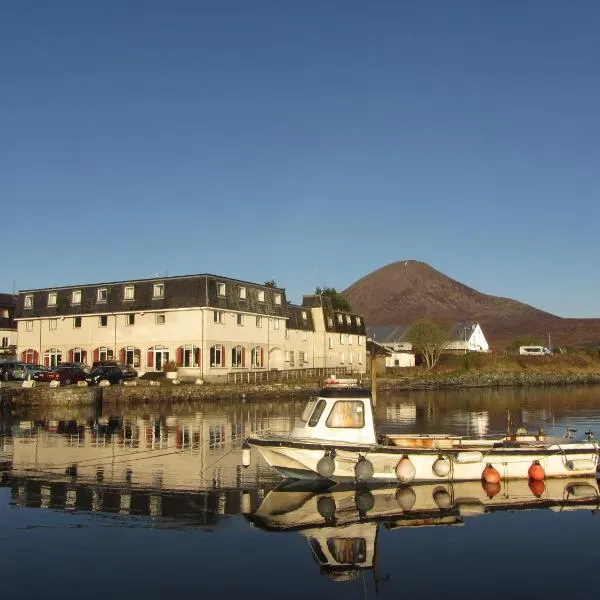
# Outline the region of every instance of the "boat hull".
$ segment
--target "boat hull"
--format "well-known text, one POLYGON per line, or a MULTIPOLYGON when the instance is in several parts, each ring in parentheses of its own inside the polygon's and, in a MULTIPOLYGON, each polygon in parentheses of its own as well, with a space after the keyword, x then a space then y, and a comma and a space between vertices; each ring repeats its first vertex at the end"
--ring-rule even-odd
POLYGON ((269 465, 278 471, 282 476, 304 479, 324 478, 339 482, 358 480, 378 482, 393 481, 407 482, 472 481, 482 479, 484 470, 489 463, 495 468, 501 479, 528 479, 530 466, 537 461, 541 466, 546 477, 573 477, 595 475, 598 461, 598 448, 592 443, 551 444, 545 447, 488 447, 452 450, 404 448, 379 445, 370 446, 346 445, 296 441, 284 438, 255 437, 248 440, 249 445, 257 449, 269 465), (333 452, 335 467, 332 473, 326 477, 319 474, 318 462, 327 454, 333 452), (363 458, 372 465, 373 474, 367 478, 357 476, 356 465, 363 458), (407 470, 397 469, 399 461, 404 458, 411 462, 407 470), (441 456, 447 463, 446 468, 441 469, 433 467, 441 456))

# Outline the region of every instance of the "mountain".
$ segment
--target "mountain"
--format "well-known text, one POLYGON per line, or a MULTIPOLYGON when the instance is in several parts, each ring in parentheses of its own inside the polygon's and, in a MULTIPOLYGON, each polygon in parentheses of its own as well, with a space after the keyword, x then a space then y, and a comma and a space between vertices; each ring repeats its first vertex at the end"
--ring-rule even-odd
POLYGON ((406 260, 387 265, 365 276, 341 292, 356 312, 363 315, 367 325, 408 324, 422 317, 427 317, 447 327, 461 321, 472 320, 480 323, 487 340, 494 349, 500 348, 517 339, 532 338, 546 345, 550 333, 553 346, 573 346, 596 343, 600 343, 600 319, 563 318, 511 299, 484 294, 445 275, 422 261, 406 260))

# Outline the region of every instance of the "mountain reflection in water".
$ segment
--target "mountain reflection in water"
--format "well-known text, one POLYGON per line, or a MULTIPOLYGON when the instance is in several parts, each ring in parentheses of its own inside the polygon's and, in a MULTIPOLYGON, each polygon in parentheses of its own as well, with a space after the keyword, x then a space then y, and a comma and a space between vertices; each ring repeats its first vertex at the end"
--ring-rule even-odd
MULTIPOLYGON (((595 478, 538 482, 503 482, 498 486, 470 483, 359 488, 284 481, 253 453, 250 468, 241 468, 241 441, 253 431, 288 432, 305 405, 305 400, 206 402, 129 407, 20 409, 2 416, 0 443, 0 538, 3 548, 4 592, 9 598, 38 596, 40 582, 63 599, 84 594, 87 598, 139 596, 149 598, 178 594, 302 598, 308 595, 346 598, 352 581, 357 597, 414 593, 421 598, 446 595, 459 597, 485 593, 487 598, 528 596, 561 597, 568 595, 574 580, 582 587, 593 584, 600 524, 597 483, 595 478)), ((429 392, 393 394, 380 393, 376 410, 377 425, 384 430, 494 434, 504 432, 508 411, 516 424, 561 435, 569 425, 582 437, 588 429, 600 436, 600 389, 587 387, 429 392)))

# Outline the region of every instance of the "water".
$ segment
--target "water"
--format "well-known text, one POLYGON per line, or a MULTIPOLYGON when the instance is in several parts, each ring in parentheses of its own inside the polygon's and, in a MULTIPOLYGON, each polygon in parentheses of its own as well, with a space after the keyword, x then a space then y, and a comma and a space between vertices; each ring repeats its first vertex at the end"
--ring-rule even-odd
MULTIPOLYGON (((24 410, 1 418, 0 462, 4 469, 0 494, 0 540, 4 594, 12 598, 55 597, 118 598, 222 595, 254 598, 349 597, 399 597, 410 593, 422 597, 559 597, 593 593, 599 552, 598 486, 595 480, 546 482, 542 489, 523 482, 510 482, 497 489, 483 489, 479 482, 446 486, 392 487, 359 491, 343 486, 322 490, 300 485, 281 487, 280 478, 253 454, 250 468, 240 468, 240 441, 253 430, 288 431, 304 406, 304 398, 293 401, 196 403, 156 406, 24 410)), ((380 394, 376 410, 378 428, 389 431, 453 432, 484 435, 505 432, 508 416, 517 426, 560 435, 571 426, 577 438, 590 429, 600 437, 600 387, 547 388, 380 394)))

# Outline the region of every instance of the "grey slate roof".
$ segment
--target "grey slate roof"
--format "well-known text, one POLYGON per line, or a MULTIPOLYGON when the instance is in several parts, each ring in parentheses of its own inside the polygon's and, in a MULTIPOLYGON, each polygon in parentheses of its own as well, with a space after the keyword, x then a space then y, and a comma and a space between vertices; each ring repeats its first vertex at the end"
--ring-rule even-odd
POLYGON ((407 335, 413 324, 409 324, 407 325, 379 325, 367 327, 367 333, 368 337, 379 343, 388 344, 407 341, 407 335))
POLYGON ((468 341, 470 338, 474 330, 478 324, 477 322, 468 321, 464 322, 459 322, 452 330, 449 335, 450 341, 468 341))
POLYGON ((8 318, 0 316, 0 329, 17 329, 17 325, 13 318, 17 301, 17 296, 12 294, 6 293, 0 293, 0 309, 8 309, 9 314, 8 318))

